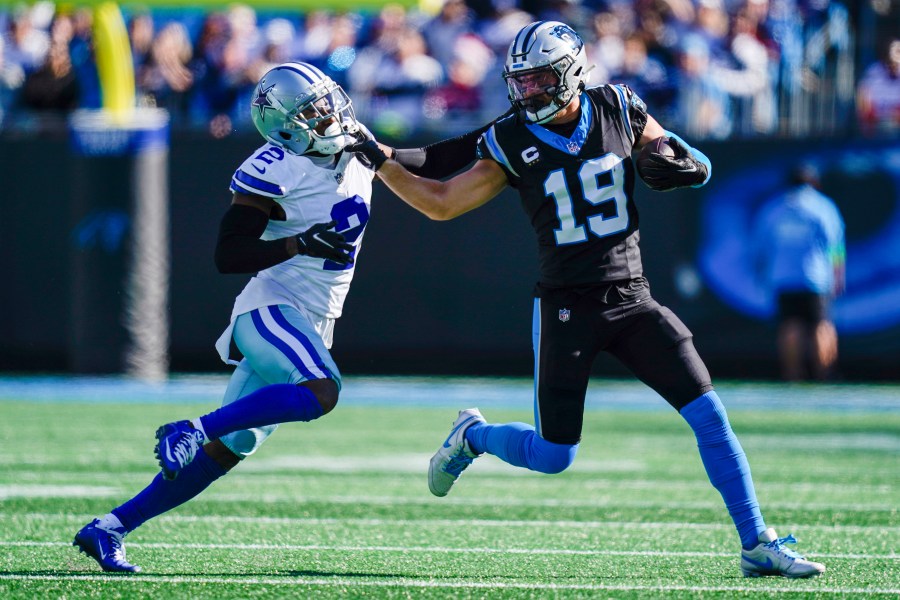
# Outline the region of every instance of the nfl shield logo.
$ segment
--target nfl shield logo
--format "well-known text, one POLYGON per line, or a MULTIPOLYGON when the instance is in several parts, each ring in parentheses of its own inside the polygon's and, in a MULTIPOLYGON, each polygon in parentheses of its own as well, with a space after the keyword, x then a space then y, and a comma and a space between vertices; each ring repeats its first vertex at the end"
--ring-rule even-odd
POLYGON ((339 185, 343 182, 344 177, 343 173, 336 173, 335 172, 334 177, 336 181, 339 185))
POLYGON ((571 312, 569 309, 561 309, 559 312, 559 320, 562 322, 567 322, 570 320, 571 312))
POLYGON ((576 154, 580 151, 580 147, 576 142, 570 141, 567 146, 568 149, 571 154, 576 154))

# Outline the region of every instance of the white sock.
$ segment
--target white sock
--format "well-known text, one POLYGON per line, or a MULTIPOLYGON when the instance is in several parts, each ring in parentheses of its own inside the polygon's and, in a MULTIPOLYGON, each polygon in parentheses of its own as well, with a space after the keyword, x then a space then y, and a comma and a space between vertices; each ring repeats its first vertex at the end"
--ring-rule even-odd
POLYGON ((124 526, 118 518, 112 513, 108 513, 99 519, 98 527, 107 531, 124 529, 124 526))

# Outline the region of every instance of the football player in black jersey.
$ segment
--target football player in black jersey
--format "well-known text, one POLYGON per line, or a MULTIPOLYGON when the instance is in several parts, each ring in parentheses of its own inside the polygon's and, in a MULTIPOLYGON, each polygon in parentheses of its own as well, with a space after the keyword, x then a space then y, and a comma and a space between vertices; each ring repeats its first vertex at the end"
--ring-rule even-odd
POLYGON ((812 577, 825 571, 824 565, 803 559, 785 546, 793 537, 780 538, 765 525, 756 497, 748 462, 711 382, 709 372, 693 347, 691 331, 668 309, 654 301, 642 272, 637 211, 632 198, 636 175, 632 154, 652 142, 654 150, 640 164, 643 180, 655 190, 703 186, 712 174, 708 158, 659 125, 636 94, 622 84, 586 88, 588 70, 583 42, 574 30, 563 23, 538 21, 522 28, 509 47, 504 73, 513 110, 479 131, 419 150, 394 151, 369 140, 352 148, 367 158, 382 180, 402 199, 434 220, 451 219, 487 203, 508 185, 516 188, 538 238, 541 277, 535 289, 533 334, 536 363, 535 427, 521 423, 488 424, 476 408, 463 410, 429 465, 430 492, 442 497, 474 459, 486 451, 511 464, 546 473, 560 473, 573 462, 581 436, 585 395, 593 360, 599 351, 609 352, 672 405, 693 429, 708 476, 723 498, 743 543, 741 565, 744 576, 812 577), (444 182, 418 177, 402 166, 427 177, 447 176, 470 161, 475 138, 477 160, 471 168, 444 182), (673 152, 663 153, 659 140, 665 136, 673 152), (397 159, 388 160, 385 149, 397 159))

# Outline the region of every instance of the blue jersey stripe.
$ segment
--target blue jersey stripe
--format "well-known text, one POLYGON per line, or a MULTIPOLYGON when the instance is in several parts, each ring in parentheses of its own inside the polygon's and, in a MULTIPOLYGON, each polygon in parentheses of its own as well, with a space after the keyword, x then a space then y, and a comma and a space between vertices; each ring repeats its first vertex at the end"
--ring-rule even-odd
POLYGON ((285 342, 267 328, 264 323, 258 309, 256 309, 250 312, 252 320, 258 332, 264 339, 275 347, 285 355, 303 376, 307 380, 318 379, 306 366, 298 354, 285 342))
POLYGON ((317 350, 305 334, 291 325, 277 306, 270 306, 268 309, 270 314, 277 324, 299 341, 312 358, 315 365, 317 367, 330 378, 334 379, 333 375, 324 363, 317 350))
POLYGON ((233 180, 245 187, 251 189, 275 196, 283 197, 285 194, 285 188, 267 181, 257 178, 239 169, 234 173, 233 180))
POLYGON ((628 112, 628 103, 627 103, 624 91, 620 85, 612 85, 613 88, 619 96, 623 114, 623 120, 624 120, 629 138, 634 142, 634 135, 632 129, 628 112))

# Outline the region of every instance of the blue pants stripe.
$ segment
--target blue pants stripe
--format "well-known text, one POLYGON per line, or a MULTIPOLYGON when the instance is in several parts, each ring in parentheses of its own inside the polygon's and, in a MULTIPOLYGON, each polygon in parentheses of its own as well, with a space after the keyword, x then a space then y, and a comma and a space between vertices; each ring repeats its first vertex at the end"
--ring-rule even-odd
POLYGON ((284 341, 268 329, 265 325, 258 309, 251 311, 251 317, 256 328, 260 335, 267 341, 282 352, 301 373, 306 379, 310 380, 319 379, 320 377, 315 376, 307 367, 299 355, 284 341))
POLYGON ((269 306, 268 309, 273 318, 282 328, 293 336, 304 348, 312 359, 315 365, 329 378, 334 379, 332 375, 314 346, 306 335, 292 325, 285 317, 278 306, 269 306))

